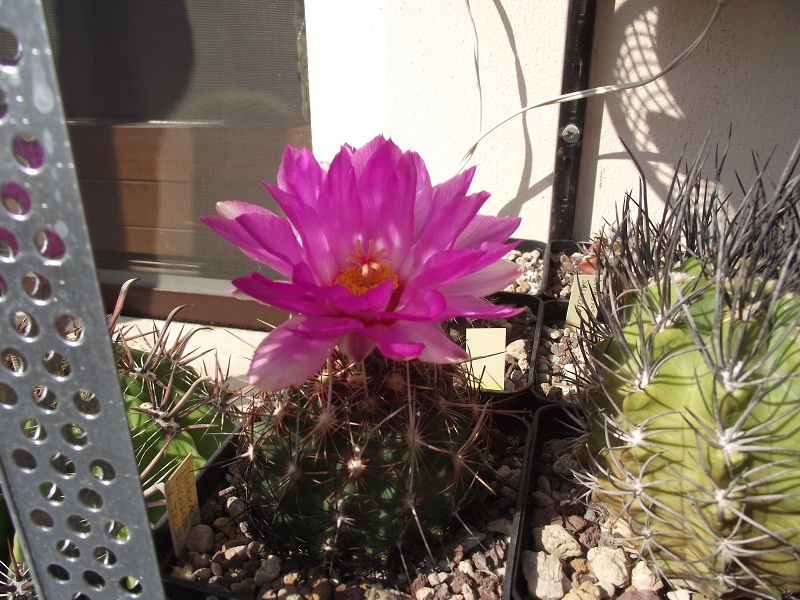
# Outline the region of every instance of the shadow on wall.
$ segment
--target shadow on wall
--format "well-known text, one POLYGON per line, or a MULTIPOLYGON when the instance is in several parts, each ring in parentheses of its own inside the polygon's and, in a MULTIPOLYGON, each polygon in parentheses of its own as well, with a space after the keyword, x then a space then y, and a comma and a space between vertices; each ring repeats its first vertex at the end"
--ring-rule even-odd
MULTIPOLYGON (((800 60, 800 4, 795 0, 738 0, 727 5, 704 42, 687 61, 666 76, 649 85, 589 100, 575 235, 586 238, 592 233, 593 215, 605 198, 606 202, 620 201, 626 191, 637 188, 634 168, 620 170, 618 160, 631 162, 617 138, 623 138, 645 171, 651 202, 655 205, 666 197, 676 164, 684 149, 692 158, 707 135, 712 152, 715 145, 725 148, 730 127, 733 133, 723 182, 729 192, 736 189, 735 171, 749 177, 753 172, 752 150, 765 159, 774 151, 779 157, 789 153, 797 140, 800 109, 800 77, 796 68, 800 60), (625 172, 625 181, 615 180, 615 172, 625 172)), ((618 1, 616 10, 608 3, 598 2, 590 86, 629 82, 648 77, 663 69, 703 31, 717 3, 711 0, 618 1)), ((708 168, 714 168, 712 154, 708 168)))

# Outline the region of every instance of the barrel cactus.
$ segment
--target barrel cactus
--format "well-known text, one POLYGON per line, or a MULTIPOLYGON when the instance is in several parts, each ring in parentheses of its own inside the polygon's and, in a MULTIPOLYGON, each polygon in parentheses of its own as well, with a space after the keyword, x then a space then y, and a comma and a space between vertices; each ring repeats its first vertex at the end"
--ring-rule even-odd
POLYGON ((302 547, 329 564, 334 560, 355 563, 365 559, 386 558, 394 549, 418 542, 429 543, 438 538, 458 510, 481 490, 480 471, 485 463, 490 419, 487 406, 479 403, 479 392, 469 384, 466 371, 459 366, 431 364, 419 361, 394 362, 374 352, 363 362, 352 362, 336 351, 324 369, 300 388, 262 394, 245 428, 244 456, 253 519, 267 536, 288 547, 302 547))
POLYGON ((629 531, 625 544, 656 565, 669 583, 715 597, 734 592, 757 597, 780 597, 783 593, 800 591, 800 281, 800 177, 795 175, 800 145, 778 181, 770 186, 761 168, 736 209, 719 195, 720 160, 711 186, 700 179, 704 153, 673 183, 666 211, 657 223, 649 218, 646 196, 634 201, 628 197, 598 256, 603 278, 598 317, 587 319, 582 328, 592 358, 585 399, 594 424, 588 437, 589 468, 580 475, 609 515, 629 531))
POLYGON ((144 336, 125 327, 117 327, 117 320, 128 285, 123 288, 115 311, 109 319, 118 375, 126 409, 131 437, 150 519, 154 524, 165 512, 164 483, 186 456, 191 455, 194 469, 202 469, 215 451, 235 428, 235 419, 231 418, 227 406, 236 397, 222 386, 220 368, 214 375, 200 374, 190 363, 199 355, 187 350, 191 337, 201 328, 195 328, 184 334, 181 330, 173 341, 168 341, 168 335, 178 308, 171 313, 162 327, 144 336))

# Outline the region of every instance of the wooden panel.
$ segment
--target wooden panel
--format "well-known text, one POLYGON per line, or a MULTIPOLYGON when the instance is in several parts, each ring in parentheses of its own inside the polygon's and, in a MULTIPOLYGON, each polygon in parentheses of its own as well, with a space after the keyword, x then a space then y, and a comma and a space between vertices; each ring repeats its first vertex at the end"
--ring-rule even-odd
MULTIPOLYGON (((225 296, 194 294, 181 291, 154 289, 133 286, 129 289, 124 306, 124 314, 132 316, 144 316, 163 319, 177 306, 190 305, 180 311, 178 318, 182 321, 204 323, 216 326, 226 326, 269 331, 271 326, 278 326, 290 317, 287 312, 260 303, 254 300, 225 296)), ((113 312, 119 291, 119 285, 102 284, 101 290, 107 313, 113 312)))
POLYGON ((90 239, 94 252, 119 252, 123 251, 127 253, 173 257, 193 257, 195 253, 194 236, 193 232, 188 230, 175 230, 160 228, 147 228, 124 226, 90 224, 89 229, 90 239))
POLYGON ((192 183, 83 180, 79 183, 87 220, 92 225, 108 225, 138 227, 163 227, 171 229, 189 229, 194 226, 195 220, 192 208, 192 183))
POLYGON ((78 174, 80 178, 115 180, 176 181, 191 182, 194 170, 192 130, 186 126, 119 125, 71 124, 69 131, 78 174))
MULTIPOLYGON (((158 125, 148 124, 102 124, 81 122, 70 124, 70 134, 92 243, 96 252, 128 253, 186 259, 198 264, 195 250, 200 243, 197 238, 209 233, 198 225, 198 216, 214 213, 215 202, 237 198, 277 208, 260 184, 261 180, 275 181, 281 158, 287 144, 297 147, 310 146, 310 127, 271 129, 263 127, 230 127, 183 124, 158 125)), ((238 255, 231 246, 230 254, 238 255)))
POLYGON ((311 147, 310 127, 279 129, 254 126, 249 127, 208 126, 188 124, 155 125, 151 124, 94 124, 80 122, 71 124, 69 128, 78 174, 81 179, 191 182, 195 180, 213 182, 246 182, 255 179, 274 179, 286 145, 311 147))

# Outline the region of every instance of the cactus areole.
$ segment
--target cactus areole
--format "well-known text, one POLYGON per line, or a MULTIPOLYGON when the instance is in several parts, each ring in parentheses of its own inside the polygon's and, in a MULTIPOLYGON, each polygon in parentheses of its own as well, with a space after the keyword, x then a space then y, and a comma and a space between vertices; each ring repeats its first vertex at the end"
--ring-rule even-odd
POLYGON ((592 342, 593 370, 587 398, 595 420, 587 445, 593 466, 583 476, 613 521, 624 523, 629 530, 625 543, 653 563, 674 586, 698 590, 710 598, 734 593, 754 597, 775 598, 800 591, 800 296, 798 178, 794 174, 799 150, 774 190, 769 190, 760 175, 732 216, 712 185, 710 196, 700 196, 699 160, 692 166, 685 181, 676 180, 667 213, 659 224, 651 223, 641 200, 638 214, 632 214, 630 199, 609 237, 601 261, 607 284, 598 320, 585 324, 584 335, 592 342))

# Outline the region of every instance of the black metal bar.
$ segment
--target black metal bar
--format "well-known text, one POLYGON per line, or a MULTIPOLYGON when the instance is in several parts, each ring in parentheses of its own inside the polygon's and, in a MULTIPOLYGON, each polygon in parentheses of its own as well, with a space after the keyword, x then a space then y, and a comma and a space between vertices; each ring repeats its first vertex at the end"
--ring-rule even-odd
MULTIPOLYGON (((557 139, 550 226, 550 239, 564 240, 573 239, 577 196, 577 191, 587 99, 565 102, 560 105, 557 139)), ((596 9, 596 0, 570 0, 568 12, 562 80, 562 94, 588 89, 593 34, 596 9)))

